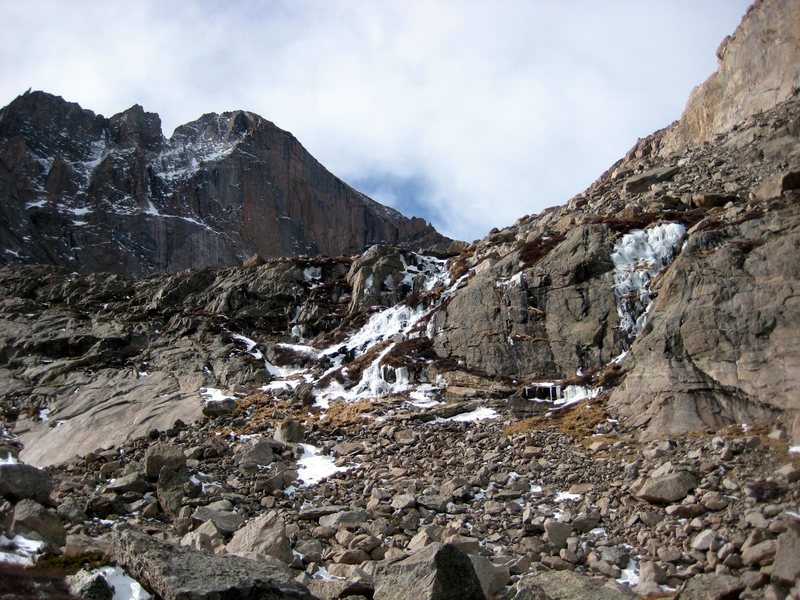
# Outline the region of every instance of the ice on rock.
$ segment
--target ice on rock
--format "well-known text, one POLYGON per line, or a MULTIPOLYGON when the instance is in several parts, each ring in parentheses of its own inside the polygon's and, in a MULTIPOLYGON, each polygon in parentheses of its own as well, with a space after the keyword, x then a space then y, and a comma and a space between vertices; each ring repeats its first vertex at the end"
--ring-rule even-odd
POLYGON ((324 479, 338 472, 348 471, 348 467, 340 467, 335 465, 333 456, 321 454, 321 449, 310 444, 300 444, 303 450, 303 456, 298 461, 298 480, 302 482, 305 486, 311 486, 315 485, 324 479))
POLYGON ((617 309, 621 322, 620 326, 630 339, 641 333, 652 305, 652 298, 649 291, 651 280, 659 274, 672 262, 686 235, 686 227, 678 223, 668 223, 644 230, 634 230, 624 235, 617 243, 611 257, 615 267, 614 276, 614 290, 617 297, 617 309))

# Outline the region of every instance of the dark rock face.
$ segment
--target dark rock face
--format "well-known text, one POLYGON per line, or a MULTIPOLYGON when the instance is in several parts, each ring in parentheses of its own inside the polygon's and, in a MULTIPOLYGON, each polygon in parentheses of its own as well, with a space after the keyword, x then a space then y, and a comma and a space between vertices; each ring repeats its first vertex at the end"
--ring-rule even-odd
POLYGON ((473 566, 468 556, 450 544, 431 544, 422 550, 399 562, 391 563, 378 569, 375 579, 375 600, 454 600, 458 599, 477 600, 485 600, 485 596, 473 566))
POLYGON ((263 600, 292 598, 297 599, 312 599, 311 595, 306 588, 292 579, 293 575, 289 569, 280 567, 272 563, 259 562, 235 556, 215 556, 157 541, 149 536, 131 531, 123 531, 116 536, 113 543, 114 557, 128 572, 165 600, 213 600, 217 598, 258 598, 263 600))
POLYGON ((169 140, 162 135, 159 116, 135 106, 108 119, 41 91, 23 94, 0 112, 0 245, 0 264, 56 264, 81 272, 105 271, 133 276, 209 266, 235 266, 254 254, 266 258, 301 254, 333 256, 358 252, 375 243, 400 243, 416 248, 448 242, 420 218, 408 219, 351 188, 320 165, 293 136, 255 114, 242 111, 208 115, 178 128, 169 140))

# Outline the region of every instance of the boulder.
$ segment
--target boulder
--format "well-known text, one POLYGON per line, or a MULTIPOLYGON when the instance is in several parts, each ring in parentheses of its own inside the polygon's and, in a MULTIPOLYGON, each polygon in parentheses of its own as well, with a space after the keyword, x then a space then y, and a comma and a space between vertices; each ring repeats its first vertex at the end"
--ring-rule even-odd
POLYGON ((238 530, 244 522, 244 518, 237 513, 229 510, 223 510, 206 506, 201 506, 196 509, 191 516, 193 520, 201 522, 211 521, 221 532, 230 534, 238 530))
POLYGON ((305 432, 301 423, 294 420, 289 420, 279 423, 275 432, 275 440, 284 443, 302 443, 305 439, 305 432))
POLYGON ((145 454, 144 461, 144 467, 145 475, 149 478, 154 479, 158 478, 161 472, 162 468, 166 467, 170 470, 177 471, 186 465, 186 458, 181 448, 164 442, 159 442, 149 447, 145 454))
POLYGON ((516 583, 507 597, 511 600, 617 600, 637 597, 631 591, 620 587, 611 588, 606 586, 604 581, 600 580, 568 570, 548 571, 525 576, 516 583))
POLYGON ((680 589, 678 593, 675 597, 675 600, 726 600, 738 598, 740 593, 745 589, 745 585, 739 578, 729 575, 720 575, 711 573, 705 574, 696 575, 688 580, 680 589))
POLYGON ((267 555, 278 559, 287 564, 291 564, 293 556, 284 521, 277 512, 273 511, 255 518, 246 524, 234 534, 231 540, 226 547, 228 554, 240 555, 246 553, 251 553, 267 555))
POLYGON ((160 473, 156 487, 156 492, 159 504, 164 512, 176 518, 181 508, 185 494, 185 485, 189 480, 189 472, 184 468, 174 470, 168 466, 164 466, 160 473))
POLYGON ((400 561, 386 564, 379 564, 374 577, 374 600, 448 600, 452 599, 477 600, 485 600, 486 596, 471 561, 468 556, 451 545, 432 544, 420 551, 400 561))
POLYGON ((795 527, 791 527, 778 536, 772 573, 772 580, 784 585, 791 585, 800 580, 800 533, 795 527))
POLYGON ((494 598, 495 594, 503 590, 510 580, 510 575, 508 567, 494 564, 485 556, 474 554, 476 555, 468 555, 482 588, 486 598, 494 598))
POLYGON ((50 477, 42 470, 26 464, 17 463, 15 464, 0 464, 0 496, 16 501, 27 499, 33 500, 44 505, 51 505, 50 497, 53 487, 50 477))
POLYGON ((698 485, 699 479, 694 475, 686 471, 680 471, 656 477, 652 477, 646 480, 636 495, 642 499, 654 504, 670 504, 684 499, 692 489, 698 485))
POLYGON ((30 499, 24 499, 15 505, 11 530, 14 535, 21 535, 28 538, 43 541, 50 549, 57 549, 64 545, 66 538, 66 532, 60 520, 55 512, 30 499))
POLYGON ((211 400, 204 402, 202 410, 203 414, 208 417, 213 418, 220 416, 230 415, 235 411, 237 404, 235 398, 223 398, 225 399, 211 400))
POLYGON ((114 588, 110 586, 107 580, 99 573, 85 568, 72 575, 67 577, 67 581, 70 591, 73 595, 85 600, 112 600, 115 592, 114 588))
POLYGON ((238 453, 239 470, 243 472, 248 473, 256 472, 261 467, 267 466, 271 464, 275 461, 275 456, 273 450, 273 445, 274 441, 268 438, 259 438, 243 446, 238 453))
POLYGON ((164 600, 216 600, 220 598, 257 598, 265 600, 282 599, 313 600, 306 587, 294 581, 292 571, 271 562, 259 562, 236 556, 217 556, 170 544, 131 530, 124 530, 115 534, 113 541, 113 551, 115 559, 133 577, 164 600))

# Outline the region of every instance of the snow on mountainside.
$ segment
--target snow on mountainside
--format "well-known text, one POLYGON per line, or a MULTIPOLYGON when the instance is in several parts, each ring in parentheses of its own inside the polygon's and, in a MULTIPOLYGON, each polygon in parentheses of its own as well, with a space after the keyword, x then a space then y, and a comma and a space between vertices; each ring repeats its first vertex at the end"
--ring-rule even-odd
POLYGON ((409 219, 359 193, 329 173, 293 137, 257 115, 245 111, 205 115, 196 121, 177 128, 170 140, 163 136, 159 117, 136 106, 108 119, 42 92, 28 92, 0 111, 0 166, 7 175, 0 180, 0 243, 4 248, 0 264, 57 264, 82 272, 103 271, 139 275, 193 267, 237 265, 256 254, 264 258, 293 255, 358 253, 373 243, 401 244, 417 249, 427 246, 445 248, 449 242, 420 219, 409 219))

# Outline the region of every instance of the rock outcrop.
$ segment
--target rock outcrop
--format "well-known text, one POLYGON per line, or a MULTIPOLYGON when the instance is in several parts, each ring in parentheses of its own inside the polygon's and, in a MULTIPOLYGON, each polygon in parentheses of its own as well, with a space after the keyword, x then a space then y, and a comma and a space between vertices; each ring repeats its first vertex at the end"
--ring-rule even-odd
POLYGON ((193 268, 238 265, 253 254, 267 259, 281 256, 356 253, 375 243, 404 244, 414 248, 450 243, 420 218, 409 219, 359 193, 330 173, 289 133, 253 113, 242 111, 209 115, 177 128, 170 140, 162 136, 160 118, 137 105, 108 119, 44 92, 28 92, 0 111, 0 248, 0 265, 37 263, 64 266, 83 273, 99 271, 135 276, 193 268))
POLYGON ((711 141, 715 135, 727 132, 751 116, 767 111, 779 104, 796 97, 799 90, 798 69, 800 62, 800 16, 794 0, 757 0, 748 10, 741 24, 734 33, 723 40, 717 51, 719 66, 716 72, 703 83, 693 90, 681 119, 668 134, 670 139, 664 144, 670 152, 711 141))

